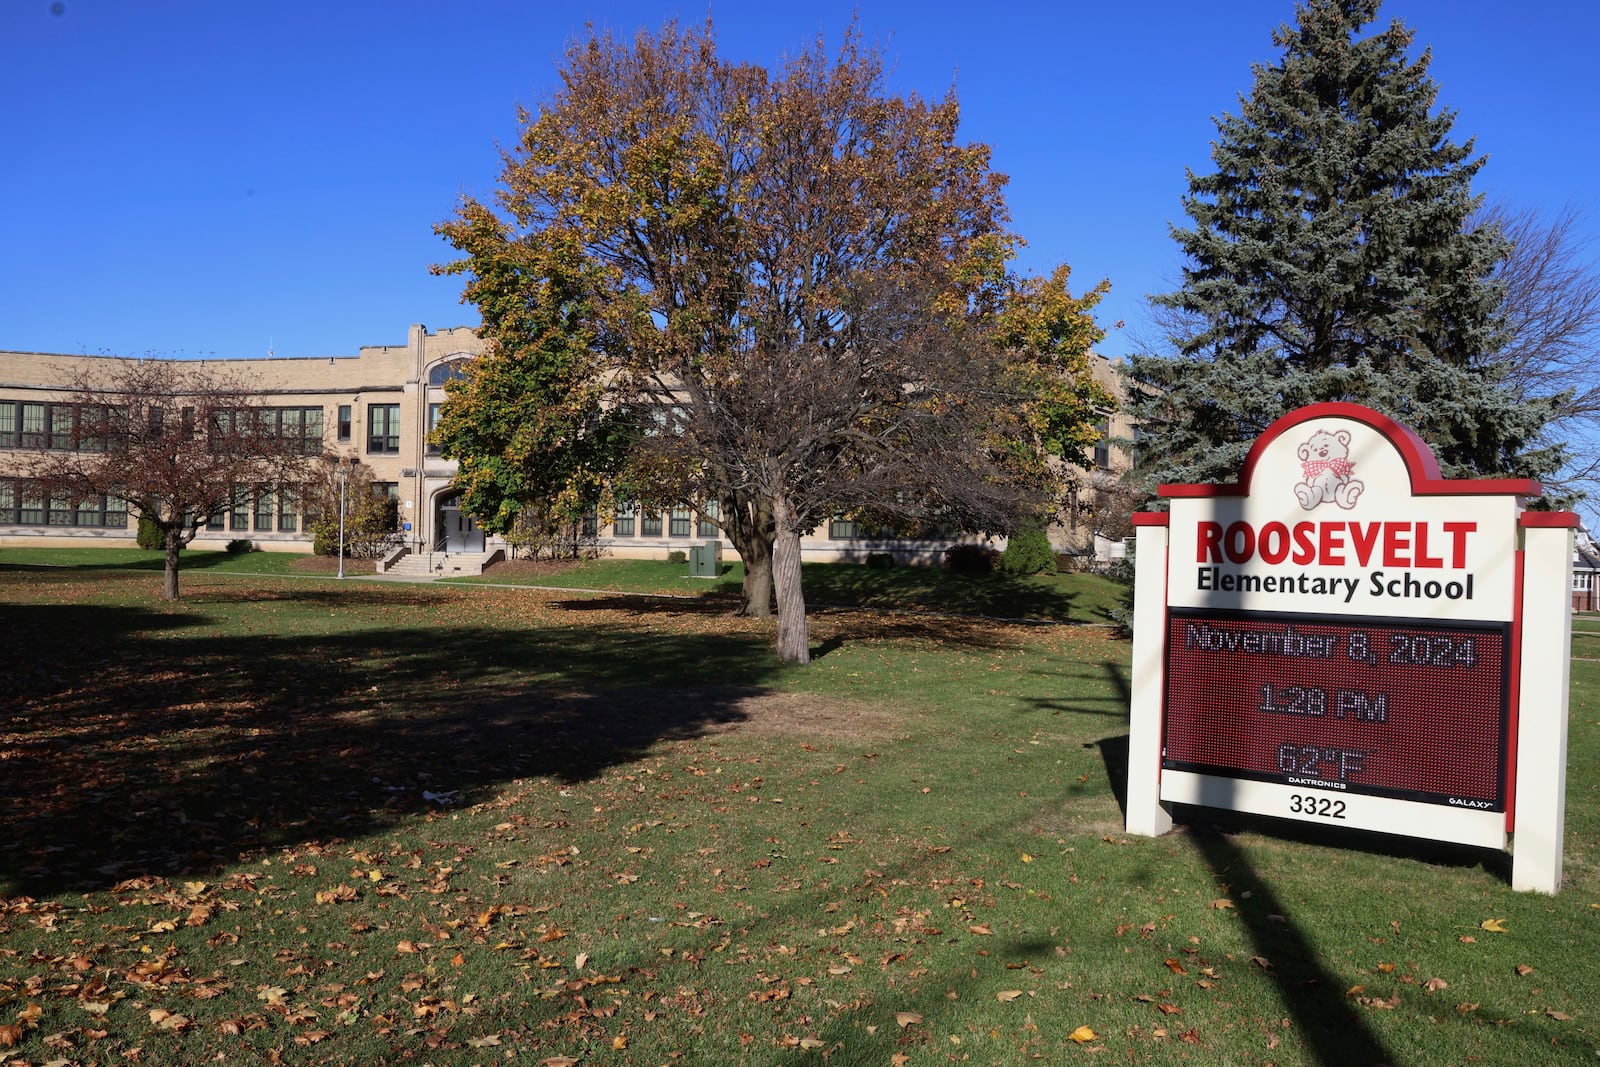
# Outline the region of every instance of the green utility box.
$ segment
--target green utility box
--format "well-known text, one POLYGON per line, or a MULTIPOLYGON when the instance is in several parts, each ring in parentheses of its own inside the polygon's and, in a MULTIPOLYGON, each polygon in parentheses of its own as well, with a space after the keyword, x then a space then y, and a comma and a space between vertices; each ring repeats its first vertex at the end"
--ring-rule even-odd
POLYGON ((702 545, 690 547, 690 576, 704 578, 720 578, 721 568, 722 546, 721 540, 711 540, 702 545))

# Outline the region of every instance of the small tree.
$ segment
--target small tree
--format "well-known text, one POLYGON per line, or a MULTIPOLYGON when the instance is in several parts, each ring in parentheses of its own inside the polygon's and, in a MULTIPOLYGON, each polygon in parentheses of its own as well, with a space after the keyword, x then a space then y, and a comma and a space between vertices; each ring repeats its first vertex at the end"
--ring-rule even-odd
POLYGON ((1017 576, 1057 573, 1057 565, 1054 551, 1043 528, 1038 525, 1023 525, 1010 535, 1006 548, 1000 556, 999 569, 1004 573, 1017 576))
POLYGON ((321 452, 321 440, 280 435, 261 403, 228 372, 214 364, 152 359, 108 359, 83 362, 62 373, 67 386, 56 408, 71 415, 51 427, 46 449, 14 456, 17 473, 33 481, 39 493, 73 503, 106 496, 123 499, 133 515, 159 532, 166 556, 163 599, 179 599, 179 554, 209 517, 229 509, 239 486, 271 490, 299 482, 309 453, 321 452))
POLYGON ((313 534, 313 553, 332 556, 340 553, 341 478, 343 482, 343 555, 347 558, 375 558, 391 545, 398 528, 398 503, 375 485, 372 469, 365 464, 338 460, 316 464, 309 473, 303 491, 306 496, 307 528, 313 534))

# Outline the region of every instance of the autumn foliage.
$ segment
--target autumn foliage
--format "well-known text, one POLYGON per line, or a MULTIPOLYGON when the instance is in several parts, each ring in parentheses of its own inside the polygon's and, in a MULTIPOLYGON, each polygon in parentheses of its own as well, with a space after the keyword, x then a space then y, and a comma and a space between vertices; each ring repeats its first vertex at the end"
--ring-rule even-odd
POLYGON ((987 145, 960 142, 955 94, 933 101, 888 92, 882 57, 850 30, 836 56, 818 42, 773 71, 720 58, 711 28, 685 31, 674 24, 627 42, 596 33, 568 48, 557 93, 521 115, 521 140, 506 154, 496 208, 469 197, 439 229, 464 255, 439 269, 467 276, 465 299, 479 305, 493 350, 447 404, 437 440, 461 462, 467 504, 495 524, 536 500, 587 509, 620 486, 648 501, 712 500, 746 568, 744 611, 764 616, 777 590, 780 656, 801 663, 810 657, 800 576, 800 536, 843 512, 890 524, 1002 531, 1052 502, 1057 468, 1046 457, 1074 454, 1090 437, 1091 416, 1109 400, 1087 375, 1087 349, 1100 335, 1088 313, 1100 291, 1073 300, 1064 268, 1047 281, 1017 279, 1006 267, 1016 244, 987 145))

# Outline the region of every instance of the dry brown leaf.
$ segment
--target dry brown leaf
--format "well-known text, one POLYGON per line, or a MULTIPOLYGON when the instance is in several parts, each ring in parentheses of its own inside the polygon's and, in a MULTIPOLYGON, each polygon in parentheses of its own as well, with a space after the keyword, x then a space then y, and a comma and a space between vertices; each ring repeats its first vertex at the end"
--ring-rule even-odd
POLYGON ((1181 975, 1186 975, 1189 973, 1184 967, 1179 959, 1175 957, 1165 959, 1165 964, 1168 969, 1174 973, 1181 975))
POLYGON ((1088 1025, 1082 1025, 1072 1031, 1069 1037, 1074 1041, 1081 1044, 1096 1040, 1098 1036, 1088 1025))
POLYGON ((1571 1021, 1572 1017, 1565 1013, 1554 1010, 1546 1010, 1545 1015, 1557 1021, 1571 1021))
POLYGON ((983 936, 992 935, 992 929, 986 924, 975 924, 969 926, 969 932, 973 934, 983 936))
POLYGON ((996 993, 997 1000, 1003 1003, 1008 1003, 1020 998, 1023 994, 1023 990, 1007 990, 996 993))
POLYGON ((1526 976, 1534 972, 1534 968, 1525 964, 1520 964, 1515 967, 1515 973, 1519 976, 1526 976))
POLYGON ((923 1023, 924 1018, 921 1014, 912 1012, 900 1011, 895 1013, 895 1020, 898 1026, 903 1029, 910 1026, 923 1023))
POLYGON ((1424 988, 1429 994, 1448 988, 1448 984, 1445 980, 1435 977, 1427 980, 1424 984, 1424 988))
POLYGON ((577 1067, 580 1061, 578 1059, 569 1057, 563 1055, 544 1058, 539 1061, 541 1067, 577 1067))
POLYGON ((1214 910, 1234 909, 1234 904, 1230 899, 1222 898, 1210 902, 1209 907, 1214 910))

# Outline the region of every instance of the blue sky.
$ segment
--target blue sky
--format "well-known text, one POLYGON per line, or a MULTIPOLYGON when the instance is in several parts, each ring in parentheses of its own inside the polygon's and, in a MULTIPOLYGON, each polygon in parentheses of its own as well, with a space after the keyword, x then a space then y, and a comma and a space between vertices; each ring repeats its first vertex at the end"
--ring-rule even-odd
MULTIPOLYGON (((6 217, 0 267, 0 349, 220 357, 352 355, 361 344, 403 343, 407 324, 475 325, 476 310, 459 302, 460 282, 426 271, 452 251, 430 232, 462 195, 493 192, 500 144, 516 139, 515 106, 537 104, 551 89, 564 44, 591 23, 628 35, 673 17, 697 23, 711 13, 724 54, 771 65, 822 35, 835 44, 853 14, 892 62, 894 90, 940 96, 954 83, 963 107, 963 138, 991 144, 997 169, 1007 173, 1014 226, 1029 242, 1021 267, 1040 274, 1065 260, 1079 289, 1107 277, 1114 286, 1098 317, 1113 329, 1101 350, 1125 354, 1144 317, 1143 296, 1173 287, 1181 263, 1167 227, 1180 219, 1186 167, 1207 170, 1213 116, 1232 109, 1251 82, 1251 62, 1276 60, 1270 30, 1294 17, 1293 0, 1006 3, 817 0, 804 4, 718 4, 365 0, 1 0, 0 198, 6 217)), ((1492 199, 1553 212, 1570 203, 1587 212, 1586 233, 1600 235, 1600 74, 1592 52, 1600 35, 1600 4, 1577 0, 1507 5, 1486 0, 1389 0, 1380 19, 1401 18, 1432 51, 1443 104, 1458 111, 1456 132, 1491 157, 1476 186, 1492 199)))

